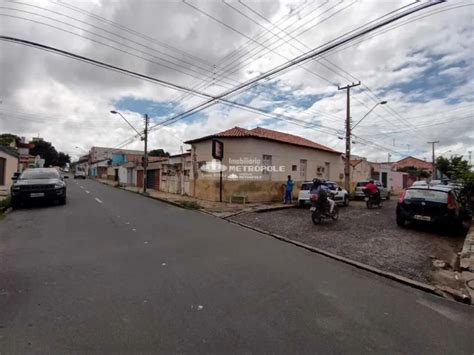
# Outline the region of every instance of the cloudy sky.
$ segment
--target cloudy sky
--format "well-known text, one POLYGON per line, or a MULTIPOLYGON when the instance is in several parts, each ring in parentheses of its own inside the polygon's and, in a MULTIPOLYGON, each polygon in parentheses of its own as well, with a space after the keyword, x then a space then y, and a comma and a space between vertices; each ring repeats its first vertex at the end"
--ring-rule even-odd
MULTIPOLYGON (((377 161, 397 160, 408 155, 431 159, 431 148, 427 141, 440 141, 436 151, 447 156, 458 153, 466 156, 474 147, 474 3, 470 1, 451 1, 426 9, 258 83, 227 99, 268 112, 263 114, 220 103, 166 126, 159 123, 207 100, 201 96, 193 95, 42 50, 0 40, 0 131, 28 137, 40 136, 50 141, 59 149, 76 157, 94 145, 141 149, 142 144, 125 121, 108 111, 119 110, 138 130, 143 129, 143 114, 148 112, 155 127, 150 134, 150 149, 163 148, 173 153, 188 148, 183 141, 238 126, 248 128, 259 126, 296 134, 343 151, 343 139, 346 102, 345 92, 337 88, 360 80, 362 84, 351 91, 351 114, 354 125, 381 100, 389 101, 386 105, 378 105, 354 130, 353 153, 377 161)), ((14 37, 54 47, 215 96, 362 26, 375 23, 384 15, 391 16, 419 5, 417 1, 335 0, 319 1, 303 0, 173 1, 119 0, 23 1, 0 1, 0 35, 14 37)))

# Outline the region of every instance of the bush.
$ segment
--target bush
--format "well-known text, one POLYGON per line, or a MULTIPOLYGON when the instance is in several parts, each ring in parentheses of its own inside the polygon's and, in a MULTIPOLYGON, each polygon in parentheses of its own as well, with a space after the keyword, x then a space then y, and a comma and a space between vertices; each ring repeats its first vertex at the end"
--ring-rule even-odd
POLYGON ((201 207, 197 201, 183 201, 180 203, 182 207, 190 209, 200 209, 201 207))
POLYGON ((2 212, 9 208, 11 205, 11 196, 9 196, 4 199, 0 201, 0 211, 2 212))

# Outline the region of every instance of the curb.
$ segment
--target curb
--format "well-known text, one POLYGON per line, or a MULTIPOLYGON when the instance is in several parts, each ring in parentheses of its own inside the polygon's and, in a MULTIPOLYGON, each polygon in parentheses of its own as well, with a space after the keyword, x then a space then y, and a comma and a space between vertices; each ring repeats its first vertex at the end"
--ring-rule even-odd
POLYGON ((6 215, 12 212, 13 210, 13 208, 12 207, 8 207, 4 212, 3 210, 3 214, 6 215))
POLYGON ((389 279, 394 280, 409 286, 441 297, 444 295, 442 291, 433 286, 407 278, 390 272, 384 271, 375 267, 356 261, 334 254, 307 244, 292 240, 278 234, 266 231, 262 229, 248 225, 244 223, 234 221, 226 219, 228 222, 247 228, 272 237, 285 242, 308 250, 330 258, 347 264, 363 270, 371 272, 389 279))

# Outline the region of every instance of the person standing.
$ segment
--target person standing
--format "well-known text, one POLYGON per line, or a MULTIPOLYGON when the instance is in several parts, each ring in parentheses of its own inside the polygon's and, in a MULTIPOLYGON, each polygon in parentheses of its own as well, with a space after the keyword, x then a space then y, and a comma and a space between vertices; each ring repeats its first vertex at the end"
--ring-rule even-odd
POLYGON ((288 204, 287 203, 291 204, 292 202, 292 195, 293 191, 294 183, 291 178, 291 175, 288 175, 288 178, 286 183, 285 196, 284 204, 288 204))

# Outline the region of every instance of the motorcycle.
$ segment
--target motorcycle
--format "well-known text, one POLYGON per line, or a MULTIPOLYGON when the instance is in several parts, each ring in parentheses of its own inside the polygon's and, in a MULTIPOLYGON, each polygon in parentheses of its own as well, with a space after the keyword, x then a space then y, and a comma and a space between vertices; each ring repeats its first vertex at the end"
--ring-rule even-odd
POLYGON ((383 204, 380 196, 380 192, 374 193, 370 193, 370 191, 366 189, 363 190, 363 191, 365 195, 364 199, 366 203, 367 208, 369 209, 376 208, 382 208, 383 204))
MULTIPOLYGON (((339 215, 337 203, 334 207, 332 214, 330 211, 330 205, 328 201, 323 201, 315 194, 310 195, 311 206, 310 210, 311 212, 311 216, 312 220, 315 225, 320 224, 322 220, 326 218, 328 219, 330 218, 335 221, 337 220, 339 215)), ((330 192, 331 198, 335 193, 330 192)))

